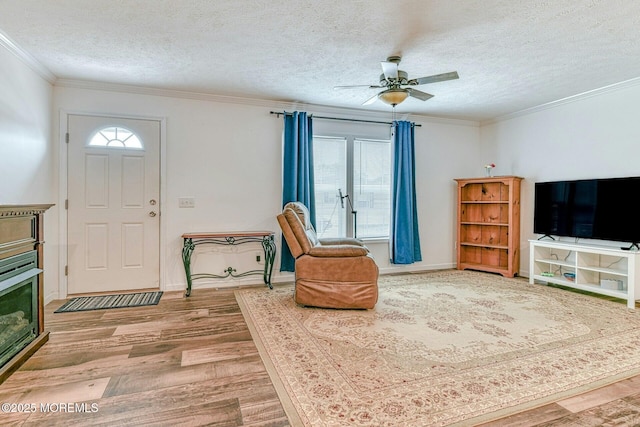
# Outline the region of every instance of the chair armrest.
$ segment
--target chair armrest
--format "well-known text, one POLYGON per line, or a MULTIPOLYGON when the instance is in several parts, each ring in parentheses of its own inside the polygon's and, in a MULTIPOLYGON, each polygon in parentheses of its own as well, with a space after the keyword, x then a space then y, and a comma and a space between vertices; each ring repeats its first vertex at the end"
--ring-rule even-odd
POLYGON ((325 238, 319 239, 320 245, 348 245, 361 246, 365 246, 363 241, 359 239, 346 237, 340 238, 325 238))
POLYGON ((353 245, 318 245, 311 248, 307 253, 307 255, 318 257, 355 257, 366 256, 369 252, 366 247, 353 245))

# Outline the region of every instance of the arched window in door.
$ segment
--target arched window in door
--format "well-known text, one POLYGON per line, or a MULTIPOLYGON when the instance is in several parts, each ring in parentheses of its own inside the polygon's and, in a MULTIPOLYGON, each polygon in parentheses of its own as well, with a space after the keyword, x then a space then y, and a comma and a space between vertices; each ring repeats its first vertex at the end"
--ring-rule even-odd
POLYGON ((118 127, 106 127, 97 131, 89 140, 88 145, 92 147, 122 148, 127 149, 140 150, 144 149, 142 142, 136 134, 126 128, 118 127))

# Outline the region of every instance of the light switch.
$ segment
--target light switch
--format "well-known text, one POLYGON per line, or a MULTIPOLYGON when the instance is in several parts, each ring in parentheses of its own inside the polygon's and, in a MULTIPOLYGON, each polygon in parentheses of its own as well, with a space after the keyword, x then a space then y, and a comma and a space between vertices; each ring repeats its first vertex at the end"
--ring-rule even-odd
POLYGON ((195 206, 195 198, 191 197, 180 197, 178 200, 178 204, 179 208, 194 208, 195 206))

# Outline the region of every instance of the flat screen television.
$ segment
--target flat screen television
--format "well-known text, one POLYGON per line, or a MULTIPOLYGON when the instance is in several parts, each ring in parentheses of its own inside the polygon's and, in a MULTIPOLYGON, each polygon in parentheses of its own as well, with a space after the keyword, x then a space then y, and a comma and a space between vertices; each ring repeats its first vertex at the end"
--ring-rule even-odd
POLYGON ((640 177, 592 179, 566 181, 542 182, 535 183, 534 233, 551 236, 561 236, 624 242, 631 242, 635 247, 640 241, 640 216, 634 207, 633 201, 640 195, 640 177))

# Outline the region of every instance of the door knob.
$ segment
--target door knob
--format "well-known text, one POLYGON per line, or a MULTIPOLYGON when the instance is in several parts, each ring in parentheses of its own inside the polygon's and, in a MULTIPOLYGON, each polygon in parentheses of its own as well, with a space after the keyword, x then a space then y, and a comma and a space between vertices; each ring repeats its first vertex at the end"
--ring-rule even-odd
POLYGON ((149 202, 149 204, 153 206, 157 204, 155 203, 157 203, 155 199, 151 199, 149 202))
POLYGON ((152 211, 150 211, 148 215, 151 217, 155 217, 157 215, 156 212, 152 211))

